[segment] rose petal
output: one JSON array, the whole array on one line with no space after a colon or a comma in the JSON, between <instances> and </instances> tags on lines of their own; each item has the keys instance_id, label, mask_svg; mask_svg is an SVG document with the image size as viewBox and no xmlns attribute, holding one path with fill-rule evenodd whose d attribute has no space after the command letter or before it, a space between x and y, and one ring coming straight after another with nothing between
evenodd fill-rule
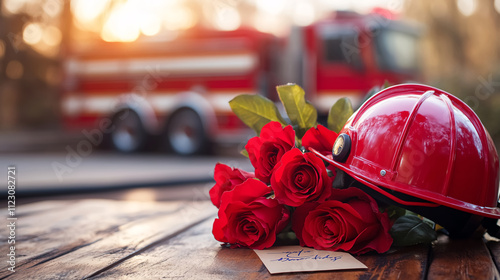
<instances>
[{"instance_id":1,"label":"rose petal","mask_svg":"<svg viewBox=\"0 0 500 280\"><path fill-rule=\"evenodd\" d=\"M313 148L322 154L327 155L331 155L334 143L338 135L336 132L332 131L325 127L321 125L317 125L317 128L310 128L304 135L302 139L302 144L306 149L310 147Z\"/></svg>"},{"instance_id":2,"label":"rose petal","mask_svg":"<svg viewBox=\"0 0 500 280\"><path fill-rule=\"evenodd\" d=\"M280 163L276 167L271 178L271 188L274 190L276 199L281 203L290 206L297 207L309 201L317 201L322 202L331 196L331 192L333 179L328 176L325 165L321 159L311 153L302 153L299 149L295 148L283 154Z\"/></svg>"},{"instance_id":3,"label":"rose petal","mask_svg":"<svg viewBox=\"0 0 500 280\"><path fill-rule=\"evenodd\" d=\"M270 122L261 129L260 136L254 137L250 139L245 147L249 155L249 158L255 170L255 176L267 184L270 182L270 178L275 166L280 160L283 154L295 146L295 132L291 126L286 126L284 129L279 122Z\"/></svg>"},{"instance_id":4,"label":"rose petal","mask_svg":"<svg viewBox=\"0 0 500 280\"><path fill-rule=\"evenodd\" d=\"M352 188L341 190L335 190L331 196L332 199L337 197L337 200L331 200L321 203L307 203L297 208L292 219L292 228L295 232L302 246L308 246L318 249L341 250L356 254L362 254L371 251L375 251L382 253L388 250L392 243L392 239L389 233L390 223L387 214L379 212L375 200L363 192L358 189Z\"/></svg>"}]
</instances>

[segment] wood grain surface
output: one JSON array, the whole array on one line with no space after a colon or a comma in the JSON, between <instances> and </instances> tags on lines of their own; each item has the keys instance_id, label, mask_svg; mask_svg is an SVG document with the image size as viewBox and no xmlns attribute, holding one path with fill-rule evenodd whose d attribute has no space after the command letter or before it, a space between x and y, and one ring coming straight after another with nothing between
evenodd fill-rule
<instances>
[{"instance_id":1,"label":"wood grain surface","mask_svg":"<svg viewBox=\"0 0 500 280\"><path fill-rule=\"evenodd\" d=\"M203 223L153 248L133 257L128 260L96 277L98 279L158 279L162 277L169 279L177 278L194 279L287 279L295 278L300 279L423 279L425 270L429 246L417 246L399 249L383 255L374 254L357 257L361 262L368 266L369 270L361 270L326 272L299 273L271 275L254 252L250 249L231 249L223 247L212 237L211 228L213 221L208 220Z\"/></svg>"},{"instance_id":2,"label":"wood grain surface","mask_svg":"<svg viewBox=\"0 0 500 280\"><path fill-rule=\"evenodd\" d=\"M429 279L500 279L499 273L496 265L481 235L465 239L457 239L451 240L448 236L440 235L433 249L431 256L432 260L427 277Z\"/></svg>"},{"instance_id":3,"label":"wood grain surface","mask_svg":"<svg viewBox=\"0 0 500 280\"><path fill-rule=\"evenodd\" d=\"M271 275L254 252L249 249L227 249L212 237L211 229L217 210L209 201L195 202L180 201L174 202L134 202L102 200L82 200L78 201L48 201L26 205L18 209L18 218L16 242L17 265L15 274L8 271L6 262L0 262L0 279L213 279L405 279L500 279L496 262L500 257L500 242L485 242L481 235L461 240L452 240L442 234L434 244L395 248L384 254L370 254L356 257L369 268L362 270L318 272ZM7 252L7 227L0 229L0 250Z\"/></svg>"},{"instance_id":4,"label":"wood grain surface","mask_svg":"<svg viewBox=\"0 0 500 280\"><path fill-rule=\"evenodd\" d=\"M6 262L1 262L0 279L81 279L94 274L104 268L112 265L150 246L163 239L171 236L215 214L216 210L209 202L142 203L134 202L121 202L105 200L86 200L74 202L57 202L51 201L34 204L19 208L16 247L17 261L15 274L8 271ZM0 251L7 252L6 238L1 238ZM6 227L0 230L1 236L7 236Z\"/></svg>"}]
</instances>

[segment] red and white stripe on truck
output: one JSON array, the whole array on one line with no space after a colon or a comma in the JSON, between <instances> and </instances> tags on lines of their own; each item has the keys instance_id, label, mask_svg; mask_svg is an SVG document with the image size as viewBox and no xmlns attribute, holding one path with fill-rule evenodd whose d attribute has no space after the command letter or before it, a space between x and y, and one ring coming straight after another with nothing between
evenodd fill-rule
<instances>
[{"instance_id":1,"label":"red and white stripe on truck","mask_svg":"<svg viewBox=\"0 0 500 280\"><path fill-rule=\"evenodd\" d=\"M130 152L147 147L150 136L156 135L175 152L181 154L190 154L202 152L213 142L240 142L251 133L237 118L231 111L228 102L238 94L254 94L263 93L262 81L268 64L262 50L262 39L252 40L247 31L236 31L214 34L211 38L208 33L201 36L181 39L176 42L164 42L162 48L157 41L145 43L133 50L128 50L123 47L114 53L111 44L105 44L108 49L93 53L73 56L66 61L66 70L69 82L62 101L63 116L66 116L66 124L73 127L89 127L105 116L112 119L116 127L110 134L111 143L119 151ZM273 37L262 33L252 32L253 37L258 36ZM214 35L224 35L220 39Z\"/></svg>"}]
</instances>

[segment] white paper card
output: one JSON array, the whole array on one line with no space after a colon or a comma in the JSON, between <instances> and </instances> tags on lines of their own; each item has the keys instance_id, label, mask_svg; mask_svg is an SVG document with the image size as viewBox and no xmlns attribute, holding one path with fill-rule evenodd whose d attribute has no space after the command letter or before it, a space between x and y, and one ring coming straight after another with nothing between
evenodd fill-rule
<instances>
[{"instance_id":1,"label":"white paper card","mask_svg":"<svg viewBox=\"0 0 500 280\"><path fill-rule=\"evenodd\" d=\"M254 250L271 274L295 272L316 271L336 270L359 269L367 269L367 267L348 253L318 250L297 246L281 246L263 250Z\"/></svg>"}]
</instances>

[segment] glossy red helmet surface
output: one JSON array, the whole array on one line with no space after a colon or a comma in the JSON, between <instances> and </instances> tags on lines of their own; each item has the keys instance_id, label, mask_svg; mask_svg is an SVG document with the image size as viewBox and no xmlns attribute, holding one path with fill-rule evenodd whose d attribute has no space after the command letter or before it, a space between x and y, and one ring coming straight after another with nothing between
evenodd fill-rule
<instances>
[{"instance_id":1,"label":"glossy red helmet surface","mask_svg":"<svg viewBox=\"0 0 500 280\"><path fill-rule=\"evenodd\" d=\"M365 185L405 205L418 206L435 206L442 205L470 213L492 218L500 218L500 210L497 206L499 182L499 160L493 141L475 113L463 102L449 93L429 86L413 84L405 84L391 87L379 92L363 104L355 114L349 119L337 138L332 157L321 157L347 173ZM428 203L403 201L387 192L384 188L424 200Z\"/></svg>"}]
</instances>

